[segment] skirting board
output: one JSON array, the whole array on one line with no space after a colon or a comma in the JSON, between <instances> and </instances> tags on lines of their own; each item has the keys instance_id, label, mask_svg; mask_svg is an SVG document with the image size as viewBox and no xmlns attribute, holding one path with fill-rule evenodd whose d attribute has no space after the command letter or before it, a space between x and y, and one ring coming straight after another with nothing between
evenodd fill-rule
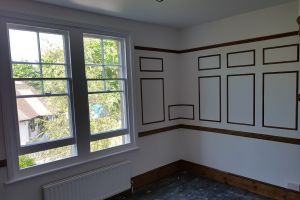
<instances>
[{"instance_id":1,"label":"skirting board","mask_svg":"<svg viewBox=\"0 0 300 200\"><path fill-rule=\"evenodd\" d=\"M160 180L161 179L168 177L181 171L182 171L182 169L180 165L182 161L178 161L171 163L155 169L142 174L134 177L131 179L132 189L133 190L135 190L144 186Z\"/></svg>"},{"instance_id":2,"label":"skirting board","mask_svg":"<svg viewBox=\"0 0 300 200\"><path fill-rule=\"evenodd\" d=\"M191 162L183 160L180 160L164 166L163 166L145 173L132 178L132 187L134 191L139 188L174 174L181 171L186 171L196 176L208 178L226 184L246 190L257 194L263 196L273 199L278 200L300 200L300 192L296 192L285 188L262 182L230 173L222 171L205 166L201 165Z\"/></svg>"}]
</instances>

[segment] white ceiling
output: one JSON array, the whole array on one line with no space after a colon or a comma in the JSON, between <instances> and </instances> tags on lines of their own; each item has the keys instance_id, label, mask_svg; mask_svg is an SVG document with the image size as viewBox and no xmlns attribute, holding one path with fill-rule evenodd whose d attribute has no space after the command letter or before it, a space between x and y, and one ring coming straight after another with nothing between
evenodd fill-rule
<instances>
[{"instance_id":1,"label":"white ceiling","mask_svg":"<svg viewBox=\"0 0 300 200\"><path fill-rule=\"evenodd\" d=\"M35 0L38 1L81 10L93 12L106 15L113 16L135 20L159 24L165 25L178 28L182 28L235 15L276 5L286 3L293 0L165 0L159 4L156 0Z\"/></svg>"}]
</instances>

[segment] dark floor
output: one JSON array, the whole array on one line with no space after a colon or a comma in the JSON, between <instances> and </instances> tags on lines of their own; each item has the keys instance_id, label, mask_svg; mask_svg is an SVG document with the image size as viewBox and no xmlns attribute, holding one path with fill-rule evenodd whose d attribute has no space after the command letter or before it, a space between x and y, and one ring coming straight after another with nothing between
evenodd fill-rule
<instances>
[{"instance_id":1,"label":"dark floor","mask_svg":"<svg viewBox=\"0 0 300 200\"><path fill-rule=\"evenodd\" d=\"M228 185L213 181L208 179L195 177L185 173L179 173L181 174L164 179L157 183L145 187L135 192L129 197L121 197L115 199L117 200L266 200L268 199L257 195Z\"/></svg>"}]
</instances>

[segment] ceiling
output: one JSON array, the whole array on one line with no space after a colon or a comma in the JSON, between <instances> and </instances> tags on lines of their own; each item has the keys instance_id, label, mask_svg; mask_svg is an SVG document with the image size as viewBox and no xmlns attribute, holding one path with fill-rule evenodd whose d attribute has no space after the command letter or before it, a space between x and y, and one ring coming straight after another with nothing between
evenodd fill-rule
<instances>
[{"instance_id":1,"label":"ceiling","mask_svg":"<svg viewBox=\"0 0 300 200\"><path fill-rule=\"evenodd\" d=\"M160 3L155 0L35 0L38 1L81 10L93 12L106 15L147 22L164 25L177 28L183 28L235 15L276 5L286 3L293 0L165 0Z\"/></svg>"}]
</instances>

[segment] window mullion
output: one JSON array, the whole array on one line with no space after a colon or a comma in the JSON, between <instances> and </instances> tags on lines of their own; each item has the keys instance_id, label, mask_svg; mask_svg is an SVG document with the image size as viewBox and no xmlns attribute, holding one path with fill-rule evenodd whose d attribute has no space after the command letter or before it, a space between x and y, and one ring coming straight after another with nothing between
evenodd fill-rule
<instances>
[{"instance_id":1,"label":"window mullion","mask_svg":"<svg viewBox=\"0 0 300 200\"><path fill-rule=\"evenodd\" d=\"M83 34L78 31L72 30L70 33L70 49L72 53L71 55L72 71L73 92L74 98L75 124L74 128L77 139L77 143L78 153L79 156L88 156L90 151L89 144L90 137L89 118L88 95L87 87L87 83L85 77L84 57L83 40Z\"/></svg>"}]
</instances>

